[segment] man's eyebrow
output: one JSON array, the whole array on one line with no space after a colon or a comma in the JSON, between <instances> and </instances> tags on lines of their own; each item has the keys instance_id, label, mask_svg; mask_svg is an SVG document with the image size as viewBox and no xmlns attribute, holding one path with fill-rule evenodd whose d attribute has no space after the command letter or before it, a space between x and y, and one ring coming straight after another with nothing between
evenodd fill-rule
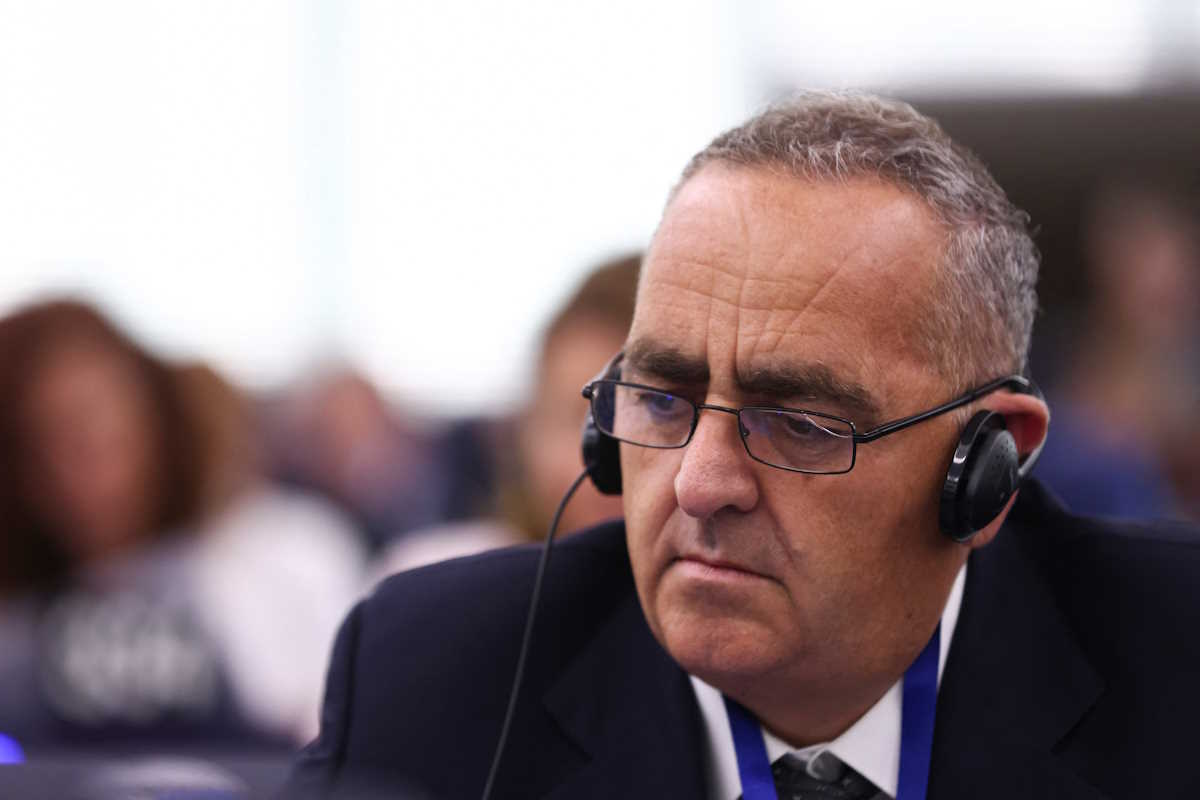
<instances>
[{"instance_id":1,"label":"man's eyebrow","mask_svg":"<svg viewBox=\"0 0 1200 800\"><path fill-rule=\"evenodd\" d=\"M834 404L841 410L854 413L855 420L867 426L880 417L879 405L868 390L854 381L841 378L823 364L804 364L779 368L757 369L738 376L739 387L747 395L774 398L791 401L826 401Z\"/></svg>"},{"instance_id":2,"label":"man's eyebrow","mask_svg":"<svg viewBox=\"0 0 1200 800\"><path fill-rule=\"evenodd\" d=\"M739 375L737 379L739 387L745 395L769 398L776 402L822 401L834 404L839 410L852 414L856 422L868 427L880 418L880 407L869 391L858 383L840 377L824 364L804 364L773 368L758 369ZM706 359L686 356L679 350L648 339L639 339L629 345L623 358L638 374L649 380L657 379L674 385L697 386L706 384L710 377Z\"/></svg>"},{"instance_id":3,"label":"man's eyebrow","mask_svg":"<svg viewBox=\"0 0 1200 800\"><path fill-rule=\"evenodd\" d=\"M694 386L706 384L710 376L706 359L687 356L677 349L662 345L650 339L640 339L632 342L625 352L624 360L639 373L651 378L656 378L675 385Z\"/></svg>"}]
</instances>

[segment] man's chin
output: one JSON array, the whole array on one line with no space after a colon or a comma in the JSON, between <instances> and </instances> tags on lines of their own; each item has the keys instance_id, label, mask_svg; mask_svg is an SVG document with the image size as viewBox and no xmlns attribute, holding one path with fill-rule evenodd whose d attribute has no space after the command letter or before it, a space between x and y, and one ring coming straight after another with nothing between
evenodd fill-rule
<instances>
[{"instance_id":1,"label":"man's chin","mask_svg":"<svg viewBox=\"0 0 1200 800\"><path fill-rule=\"evenodd\" d=\"M654 632L659 641L671 656L685 671L718 688L733 687L744 681L759 679L779 670L787 661L779 644L779 632L756 619L740 617L718 617L678 611L661 618Z\"/></svg>"}]
</instances>

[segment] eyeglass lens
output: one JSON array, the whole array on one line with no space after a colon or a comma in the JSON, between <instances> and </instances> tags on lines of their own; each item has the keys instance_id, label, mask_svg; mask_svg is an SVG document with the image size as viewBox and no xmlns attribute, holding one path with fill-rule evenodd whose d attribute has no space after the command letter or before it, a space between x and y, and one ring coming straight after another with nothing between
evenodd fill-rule
<instances>
[{"instance_id":1,"label":"eyeglass lens","mask_svg":"<svg viewBox=\"0 0 1200 800\"><path fill-rule=\"evenodd\" d=\"M739 412L740 430L748 452L756 459L777 467L815 472L842 472L851 468L854 457L853 428L845 421L810 412L750 407ZM690 401L665 392L609 381L601 381L595 385L592 400L594 418L600 430L613 437L632 444L656 448L676 448L686 445L692 435L698 408Z\"/></svg>"}]
</instances>

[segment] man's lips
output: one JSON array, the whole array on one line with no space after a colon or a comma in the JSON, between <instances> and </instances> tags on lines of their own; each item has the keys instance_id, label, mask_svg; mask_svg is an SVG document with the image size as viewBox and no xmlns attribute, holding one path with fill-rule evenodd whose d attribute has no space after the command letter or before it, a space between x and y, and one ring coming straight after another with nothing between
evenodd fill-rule
<instances>
[{"instance_id":1,"label":"man's lips","mask_svg":"<svg viewBox=\"0 0 1200 800\"><path fill-rule=\"evenodd\" d=\"M681 555L674 559L671 566L685 572L692 577L709 580L730 581L763 580L770 580L770 577L738 563L719 558L700 555Z\"/></svg>"}]
</instances>

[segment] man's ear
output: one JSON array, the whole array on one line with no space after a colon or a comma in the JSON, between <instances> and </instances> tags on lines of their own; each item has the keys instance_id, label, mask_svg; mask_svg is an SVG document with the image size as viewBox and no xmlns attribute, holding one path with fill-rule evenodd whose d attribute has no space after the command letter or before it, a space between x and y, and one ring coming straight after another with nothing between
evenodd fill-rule
<instances>
[{"instance_id":1,"label":"man's ear","mask_svg":"<svg viewBox=\"0 0 1200 800\"><path fill-rule=\"evenodd\" d=\"M1004 418L1007 429L1013 436L1019 454L1022 461L1042 444L1048 432L1050 415L1049 409L1043 399L1034 395L1003 392L998 392L991 395L981 403L981 407L1000 413Z\"/></svg>"},{"instance_id":2,"label":"man's ear","mask_svg":"<svg viewBox=\"0 0 1200 800\"><path fill-rule=\"evenodd\" d=\"M1005 420L1006 427L1013 437L1022 462L1045 441L1049 425L1049 408L1042 398L1033 395L1002 392L996 392L981 403L981 407L1001 414ZM971 538L967 543L970 548L984 547L995 537L1019 495L1019 489L1009 500L1002 512L990 523Z\"/></svg>"}]
</instances>

